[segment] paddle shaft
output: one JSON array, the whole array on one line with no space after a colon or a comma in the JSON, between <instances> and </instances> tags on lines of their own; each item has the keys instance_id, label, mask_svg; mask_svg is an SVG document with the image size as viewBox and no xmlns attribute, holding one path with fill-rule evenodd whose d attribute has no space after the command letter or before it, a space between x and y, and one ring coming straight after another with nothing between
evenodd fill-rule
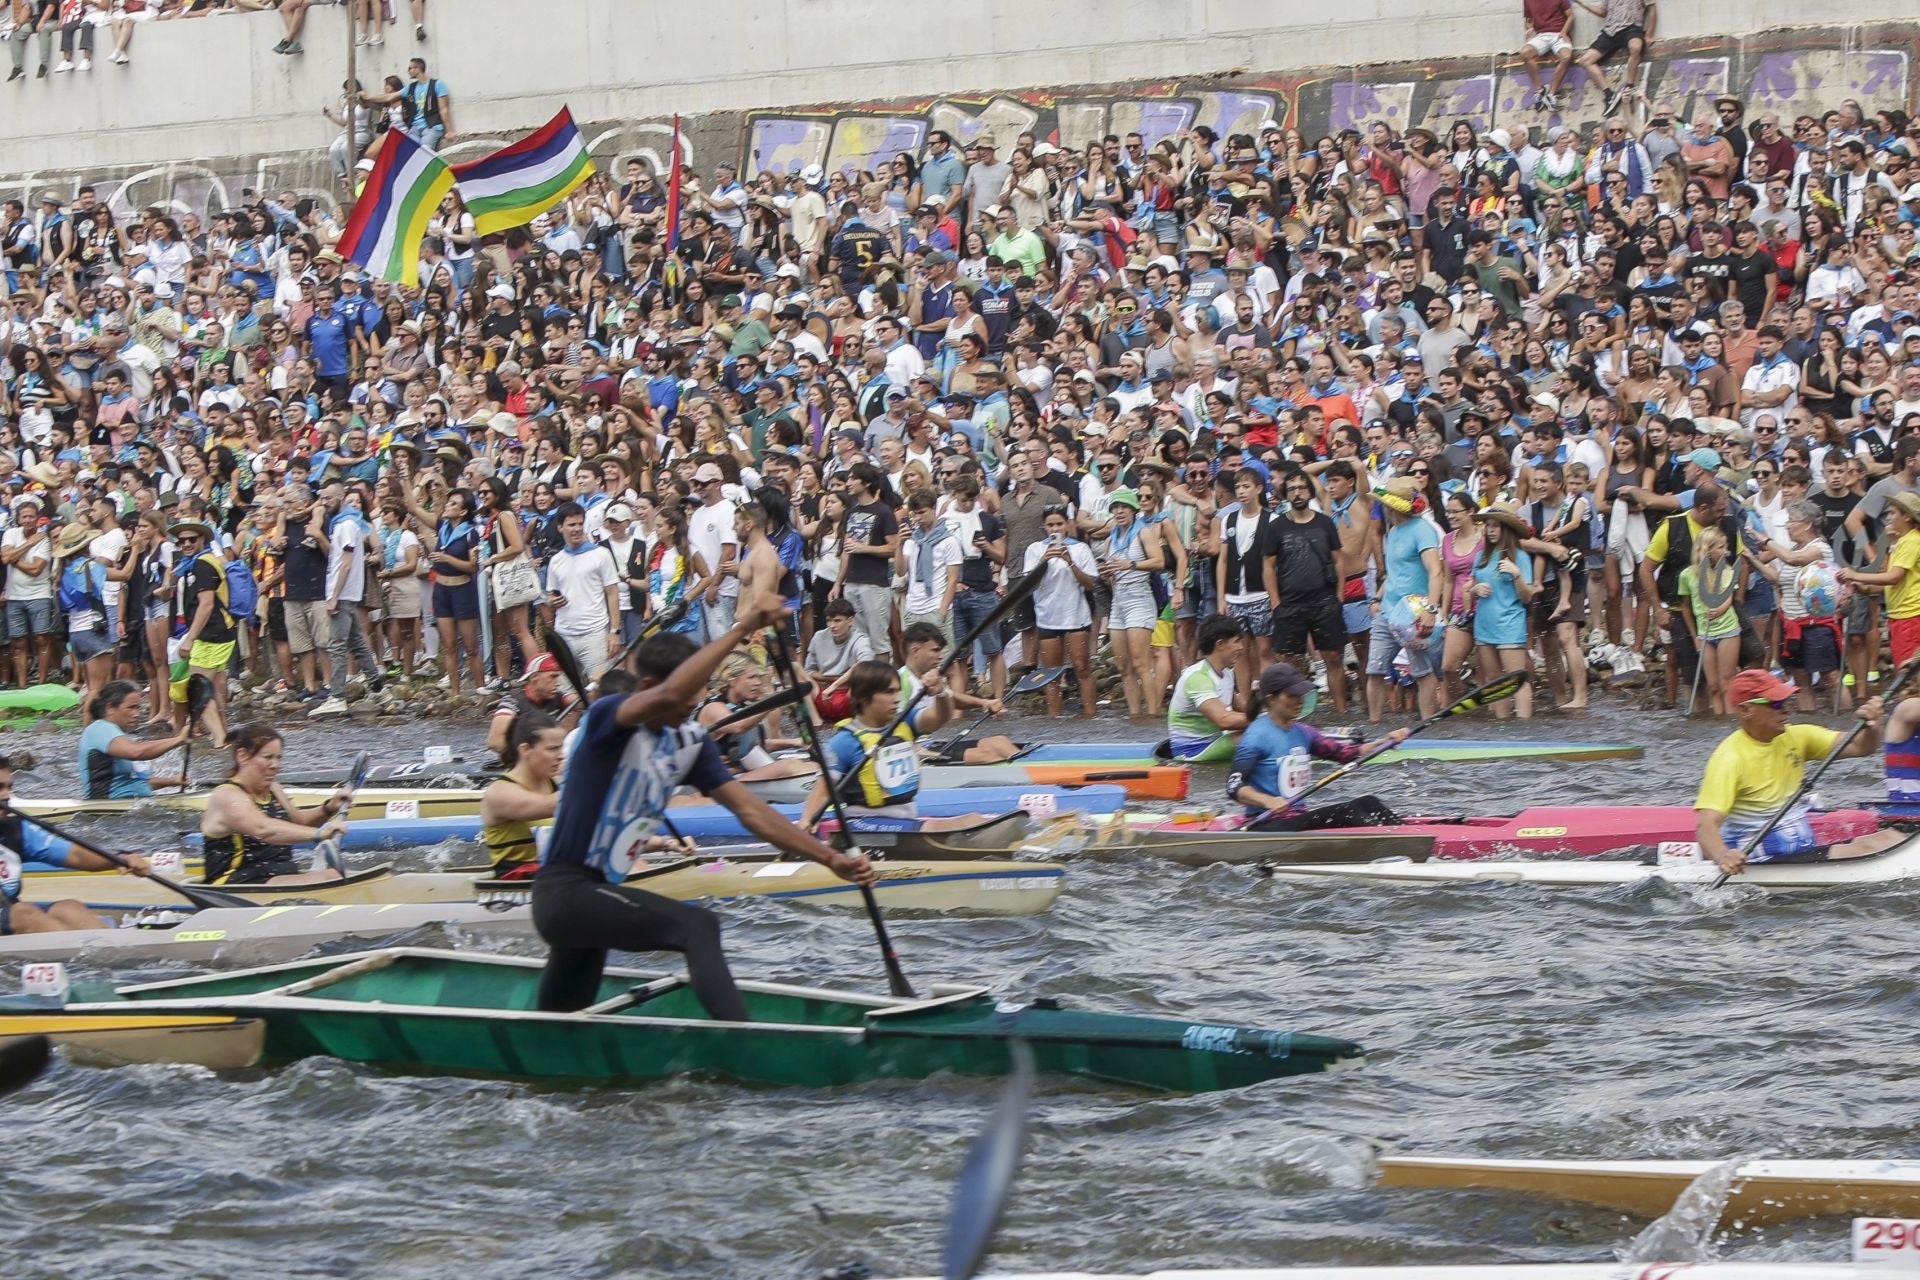
<instances>
[{"instance_id":1,"label":"paddle shaft","mask_svg":"<svg viewBox=\"0 0 1920 1280\"><path fill-rule=\"evenodd\" d=\"M935 669L944 673L955 661L971 653L972 646L990 626L996 626L1036 589L1047 566L1044 561L1009 585L996 607L941 658ZM927 693L924 682L902 706L894 719L883 731L878 740L883 742L891 738L901 725L907 724L919 702Z\"/></svg>"},{"instance_id":2,"label":"paddle shaft","mask_svg":"<svg viewBox=\"0 0 1920 1280\"><path fill-rule=\"evenodd\" d=\"M252 907L259 904L236 895L186 885L150 871L148 878L202 908ZM124 869L131 869L131 863L122 855L91 844L55 823L24 812L9 804L0 804L0 811L37 826L76 847L100 857Z\"/></svg>"},{"instance_id":3,"label":"paddle shaft","mask_svg":"<svg viewBox=\"0 0 1920 1280\"><path fill-rule=\"evenodd\" d=\"M1377 755L1422 733L1437 724L1455 715L1477 710L1491 703L1512 696L1526 679L1526 671L1517 671L1470 691L1453 703L1414 725L1398 740L1386 739L1350 762L1335 769L1309 785L1284 805L1264 812L1246 825L1250 827L1282 815L1310 795L1356 769Z\"/></svg>"},{"instance_id":4,"label":"paddle shaft","mask_svg":"<svg viewBox=\"0 0 1920 1280\"><path fill-rule=\"evenodd\" d=\"M927 744L942 755L964 744L985 721L1006 708L1003 699L1045 688L1070 668L1062 666L1048 668L1035 666L1006 690L999 708L990 707L982 711L958 731L936 744Z\"/></svg>"},{"instance_id":5,"label":"paddle shaft","mask_svg":"<svg viewBox=\"0 0 1920 1280\"><path fill-rule=\"evenodd\" d=\"M864 907L880 948L891 994L898 998L909 999L917 998L905 974L886 928L878 901L870 884L858 884ZM798 717L801 733L820 772L820 784L826 788L829 803L850 846L859 852L859 845L832 777L824 751L811 717L803 712ZM800 684L784 634L777 626L768 629L772 640L772 654L784 680L793 685Z\"/></svg>"},{"instance_id":6,"label":"paddle shaft","mask_svg":"<svg viewBox=\"0 0 1920 1280\"><path fill-rule=\"evenodd\" d=\"M211 681L201 676L199 685L190 675L187 688L188 695L186 707L188 737L184 747L181 782L178 788L178 794L186 794L192 786L191 765L193 745L193 730L209 704L214 692Z\"/></svg>"},{"instance_id":7,"label":"paddle shaft","mask_svg":"<svg viewBox=\"0 0 1920 1280\"><path fill-rule=\"evenodd\" d=\"M351 813L354 796L364 783L369 773L370 754L362 751L355 758L345 785L343 802L340 809L334 816L338 817ZM314 864L328 867L345 875L341 859L342 835L333 835L323 840L314 848Z\"/></svg>"},{"instance_id":8,"label":"paddle shaft","mask_svg":"<svg viewBox=\"0 0 1920 1280\"><path fill-rule=\"evenodd\" d=\"M1744 842L1738 853L1744 862L1784 818L1817 783L1831 765L1845 753L1859 734L1868 727L1866 721L1857 721L1810 773L1805 776L1801 785L1758 831ZM1916 654L1893 674L1880 696L1883 700L1897 692L1920 667L1920 652ZM1731 874L1723 870L1713 883L1714 888L1724 886Z\"/></svg>"}]
</instances>

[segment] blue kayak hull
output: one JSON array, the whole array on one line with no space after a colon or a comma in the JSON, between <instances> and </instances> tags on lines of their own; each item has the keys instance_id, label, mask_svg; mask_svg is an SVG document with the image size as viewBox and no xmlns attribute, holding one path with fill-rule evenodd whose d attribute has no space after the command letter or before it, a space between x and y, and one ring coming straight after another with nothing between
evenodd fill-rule
<instances>
[{"instance_id":1,"label":"blue kayak hull","mask_svg":"<svg viewBox=\"0 0 1920 1280\"><path fill-rule=\"evenodd\" d=\"M916 800L919 813L926 817L954 817L969 814L996 814L1019 808L1043 816L1049 801L1056 811L1107 815L1119 811L1127 800L1126 788L1114 784L1073 788L1031 784L1019 787L974 787L921 791ZM477 839L481 824L478 815L440 818L367 820L350 823L343 843L347 849L367 850L435 844L448 839L469 840ZM751 838L734 812L720 805L674 806L670 811L674 826L684 835L695 840L743 840ZM801 805L774 805L774 810L791 819L799 817Z\"/></svg>"},{"instance_id":2,"label":"blue kayak hull","mask_svg":"<svg viewBox=\"0 0 1920 1280\"><path fill-rule=\"evenodd\" d=\"M1645 749L1640 745L1619 743L1527 740L1436 739L1420 738L1381 754L1377 763L1418 760L1467 763L1535 759L1584 760L1639 757ZM1136 762L1153 761L1160 742L1065 742L1034 745L1017 757L1017 764ZM1157 763L1170 762L1162 757Z\"/></svg>"}]
</instances>

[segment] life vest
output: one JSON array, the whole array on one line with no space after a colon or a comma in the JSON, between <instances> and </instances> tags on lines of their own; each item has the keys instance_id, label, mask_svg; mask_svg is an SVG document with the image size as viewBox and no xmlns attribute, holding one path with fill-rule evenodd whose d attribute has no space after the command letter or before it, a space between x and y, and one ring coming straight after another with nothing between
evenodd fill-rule
<instances>
[{"instance_id":1,"label":"life vest","mask_svg":"<svg viewBox=\"0 0 1920 1280\"><path fill-rule=\"evenodd\" d=\"M18 901L22 887L25 855L23 822L17 817L8 816L0 819L0 901L9 903Z\"/></svg>"},{"instance_id":2,"label":"life vest","mask_svg":"<svg viewBox=\"0 0 1920 1280\"><path fill-rule=\"evenodd\" d=\"M915 736L906 723L895 726L889 735L885 729L868 727L850 719L840 723L836 729L853 734L862 749L862 762L858 768L843 775L837 782L842 803L869 808L880 808L911 803L917 794L920 772Z\"/></svg>"},{"instance_id":3,"label":"life vest","mask_svg":"<svg viewBox=\"0 0 1920 1280\"><path fill-rule=\"evenodd\" d=\"M1692 564L1693 525L1690 513L1683 512L1667 518L1667 549L1656 576L1656 584L1660 600L1670 607L1681 605L1684 598L1680 590L1680 577L1683 570ZM1730 553L1739 547L1739 520L1728 514L1717 523L1727 538Z\"/></svg>"}]
</instances>

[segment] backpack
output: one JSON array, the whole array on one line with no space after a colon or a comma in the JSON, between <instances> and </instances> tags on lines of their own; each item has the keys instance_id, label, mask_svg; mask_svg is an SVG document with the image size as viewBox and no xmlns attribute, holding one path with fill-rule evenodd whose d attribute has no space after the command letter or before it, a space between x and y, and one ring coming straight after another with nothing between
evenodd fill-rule
<instances>
[{"instance_id":1,"label":"backpack","mask_svg":"<svg viewBox=\"0 0 1920 1280\"><path fill-rule=\"evenodd\" d=\"M216 589L216 602L235 620L250 620L255 616L259 600L258 582L251 568L238 558L224 558L222 585ZM204 558L206 553L195 559Z\"/></svg>"},{"instance_id":2,"label":"backpack","mask_svg":"<svg viewBox=\"0 0 1920 1280\"><path fill-rule=\"evenodd\" d=\"M105 604L93 590L92 561L81 557L74 557L67 562L60 575L57 586L58 602L64 612L72 614L90 611L105 614Z\"/></svg>"}]
</instances>

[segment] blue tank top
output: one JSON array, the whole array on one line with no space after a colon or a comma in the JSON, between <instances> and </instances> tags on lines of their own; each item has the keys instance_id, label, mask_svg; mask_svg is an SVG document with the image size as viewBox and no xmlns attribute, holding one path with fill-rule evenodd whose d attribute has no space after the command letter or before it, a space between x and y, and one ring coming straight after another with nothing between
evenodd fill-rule
<instances>
[{"instance_id":1,"label":"blue tank top","mask_svg":"<svg viewBox=\"0 0 1920 1280\"><path fill-rule=\"evenodd\" d=\"M152 788L149 779L150 766L147 762L124 759L110 754L109 747L114 740L126 736L126 731L106 719L96 719L85 728L80 741L80 770L83 781L85 800L134 799L152 796Z\"/></svg>"}]
</instances>

